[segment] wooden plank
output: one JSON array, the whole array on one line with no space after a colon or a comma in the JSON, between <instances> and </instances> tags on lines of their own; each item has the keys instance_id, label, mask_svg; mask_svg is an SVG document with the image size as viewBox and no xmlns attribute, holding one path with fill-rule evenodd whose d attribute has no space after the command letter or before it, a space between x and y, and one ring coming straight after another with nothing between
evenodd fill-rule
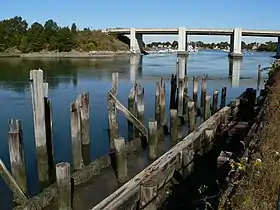
<instances>
[{"instance_id":1,"label":"wooden plank","mask_svg":"<svg viewBox=\"0 0 280 210\"><path fill-rule=\"evenodd\" d=\"M130 112L128 110L124 105L122 105L120 101L118 101L116 97L110 92L108 92L109 97L116 103L116 108L121 111L130 122L145 136L148 136L148 131L146 127Z\"/></svg>"},{"instance_id":2,"label":"wooden plank","mask_svg":"<svg viewBox=\"0 0 280 210\"><path fill-rule=\"evenodd\" d=\"M178 161L174 161L175 158L177 160L176 156L181 155L182 151L186 149L191 145L192 145L194 141L202 135L204 135L204 129L211 129L216 130L221 121L222 116L229 116L230 112L230 108L226 106L201 125L193 132L187 136L185 138L172 148L139 173L133 178L128 182L121 187L94 207L93 206L92 210L101 210L99 209L108 210L112 210L119 209L125 202L133 197L135 202L140 199L140 184L152 177L158 176L158 174L162 174L162 170L159 170L165 168L171 164L169 163L174 163L176 167Z\"/></svg>"},{"instance_id":3,"label":"wooden plank","mask_svg":"<svg viewBox=\"0 0 280 210\"><path fill-rule=\"evenodd\" d=\"M5 182L12 191L15 197L17 203L21 204L27 202L28 198L27 196L21 189L15 180L12 176L7 168L3 162L1 158L0 159L0 174Z\"/></svg>"}]
</instances>

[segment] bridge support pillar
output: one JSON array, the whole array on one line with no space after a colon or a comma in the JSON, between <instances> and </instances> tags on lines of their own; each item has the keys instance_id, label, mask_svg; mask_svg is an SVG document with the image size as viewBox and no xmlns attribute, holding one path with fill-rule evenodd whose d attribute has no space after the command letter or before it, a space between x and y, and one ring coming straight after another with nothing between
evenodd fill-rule
<instances>
[{"instance_id":1,"label":"bridge support pillar","mask_svg":"<svg viewBox=\"0 0 280 210\"><path fill-rule=\"evenodd\" d=\"M229 57L235 59L239 59L243 58L242 52L241 50L242 34L242 29L240 28L235 28L234 31L233 35L231 35L230 40L230 50Z\"/></svg>"},{"instance_id":2,"label":"bridge support pillar","mask_svg":"<svg viewBox=\"0 0 280 210\"><path fill-rule=\"evenodd\" d=\"M231 87L236 88L234 87L239 87L240 73L241 65L241 61L243 60L237 59L229 59L229 76L231 79Z\"/></svg>"},{"instance_id":3,"label":"bridge support pillar","mask_svg":"<svg viewBox=\"0 0 280 210\"><path fill-rule=\"evenodd\" d=\"M132 53L136 53L137 54L143 52L144 43L143 42L143 35L141 34L137 34L135 28L131 28L130 31L130 50Z\"/></svg>"},{"instance_id":4,"label":"bridge support pillar","mask_svg":"<svg viewBox=\"0 0 280 210\"><path fill-rule=\"evenodd\" d=\"M278 37L278 42L277 47L276 56L274 56L278 59L280 59L280 37Z\"/></svg>"},{"instance_id":5,"label":"bridge support pillar","mask_svg":"<svg viewBox=\"0 0 280 210\"><path fill-rule=\"evenodd\" d=\"M137 79L142 79L142 55L138 54L139 55L134 54L130 56L130 80L132 84L136 84L135 83Z\"/></svg>"},{"instance_id":6,"label":"bridge support pillar","mask_svg":"<svg viewBox=\"0 0 280 210\"><path fill-rule=\"evenodd\" d=\"M184 27L180 27L178 33L178 55L183 56L188 56L187 43L187 39L186 28Z\"/></svg>"}]
</instances>

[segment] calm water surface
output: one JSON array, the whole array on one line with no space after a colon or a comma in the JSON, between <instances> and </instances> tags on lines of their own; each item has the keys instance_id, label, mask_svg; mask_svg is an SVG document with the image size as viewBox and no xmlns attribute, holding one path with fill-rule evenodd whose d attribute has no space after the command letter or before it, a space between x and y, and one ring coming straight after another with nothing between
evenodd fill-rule
<instances>
[{"instance_id":1,"label":"calm water surface","mask_svg":"<svg viewBox=\"0 0 280 210\"><path fill-rule=\"evenodd\" d=\"M49 83L49 97L52 101L53 110L54 149L56 162L63 161L72 162L71 151L69 108L70 103L76 99L78 93L89 91L90 95L91 153L91 160L108 153L107 116L107 93L111 86L111 74L119 71L119 86L118 99L127 106L128 91L135 80L139 80L145 89L145 107L146 121L154 116L154 106L155 84L162 76L166 80L167 98L168 103L170 89L168 80L176 68L176 55L149 55L141 58L136 56L95 59L90 60L84 59L46 59L40 60L0 59L0 99L1 103L0 126L0 158L10 167L7 141L8 123L9 118L21 119L23 127L29 190L31 195L37 194L37 181L35 147L34 139L31 97L29 85L29 69L44 69L45 80ZM207 90L210 95L215 89L220 90L224 86L228 86L227 101L238 96L246 87L257 87L257 65L260 64L264 67L268 66L273 62L272 53L264 53L244 54L244 60L230 62L225 52L202 51L189 55L186 62L188 78L195 76L208 75L210 79L207 84ZM11 194L7 186L0 178L0 202L4 205L4 209L11 209ZM127 121L123 116L119 115L120 134L126 138ZM192 90L192 83L189 79L189 95Z\"/></svg>"}]
</instances>

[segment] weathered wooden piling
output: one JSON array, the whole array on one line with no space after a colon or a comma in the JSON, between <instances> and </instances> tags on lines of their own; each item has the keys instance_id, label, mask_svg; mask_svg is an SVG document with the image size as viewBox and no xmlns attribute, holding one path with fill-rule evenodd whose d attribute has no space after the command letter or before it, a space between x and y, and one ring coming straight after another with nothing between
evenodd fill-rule
<instances>
[{"instance_id":1,"label":"weathered wooden piling","mask_svg":"<svg viewBox=\"0 0 280 210\"><path fill-rule=\"evenodd\" d=\"M260 85L262 74L261 65L258 65L258 69L257 82L257 88L258 90Z\"/></svg>"},{"instance_id":2,"label":"weathered wooden piling","mask_svg":"<svg viewBox=\"0 0 280 210\"><path fill-rule=\"evenodd\" d=\"M129 94L128 99L128 108L129 112L132 112L130 113L135 114L134 106L135 104L135 87L132 87ZM128 120L127 119L128 127L128 139L129 141L134 139L135 138L134 133L134 129L135 131L133 124Z\"/></svg>"},{"instance_id":3,"label":"weathered wooden piling","mask_svg":"<svg viewBox=\"0 0 280 210\"><path fill-rule=\"evenodd\" d=\"M193 101L189 101L188 104L188 133L190 133L194 131L196 127L196 114L195 105Z\"/></svg>"},{"instance_id":4,"label":"weathered wooden piling","mask_svg":"<svg viewBox=\"0 0 280 210\"><path fill-rule=\"evenodd\" d=\"M204 120L206 120L210 118L211 116L211 108L210 110L211 104L211 96L207 95L205 98L204 113Z\"/></svg>"},{"instance_id":5,"label":"weathered wooden piling","mask_svg":"<svg viewBox=\"0 0 280 210\"><path fill-rule=\"evenodd\" d=\"M152 179L148 180L141 184L140 189L140 209L147 210L155 210L157 209L156 200L157 199L153 199L157 196L157 182Z\"/></svg>"},{"instance_id":6,"label":"weathered wooden piling","mask_svg":"<svg viewBox=\"0 0 280 210\"><path fill-rule=\"evenodd\" d=\"M203 114L205 103L206 96L207 90L207 80L206 76L204 76L202 77L201 88L201 112L203 116Z\"/></svg>"},{"instance_id":7,"label":"weathered wooden piling","mask_svg":"<svg viewBox=\"0 0 280 210\"><path fill-rule=\"evenodd\" d=\"M144 125L145 123L145 112L144 114L145 109L144 94L144 88L141 88L140 84L138 84L138 87L136 91L137 92L136 97L136 115L139 121ZM140 133L141 132L137 130L136 133L136 137L139 137Z\"/></svg>"},{"instance_id":8,"label":"weathered wooden piling","mask_svg":"<svg viewBox=\"0 0 280 210\"><path fill-rule=\"evenodd\" d=\"M223 87L222 89L221 96L221 103L220 108L221 108L225 107L226 103L226 99L227 87Z\"/></svg>"},{"instance_id":9,"label":"weathered wooden piling","mask_svg":"<svg viewBox=\"0 0 280 210\"><path fill-rule=\"evenodd\" d=\"M171 80L171 88L170 92L171 90L170 95L170 109L174 109L176 108L175 104L176 105L175 101L177 100L175 99L176 95L177 83L176 84L177 76L173 74L172 73Z\"/></svg>"},{"instance_id":10,"label":"weathered wooden piling","mask_svg":"<svg viewBox=\"0 0 280 210\"><path fill-rule=\"evenodd\" d=\"M39 70L30 70L30 87L31 91L33 108L34 126L35 138L37 166L38 172L39 185L41 190L49 185L50 181L47 148L46 136L45 117L44 97L43 82L43 72L40 68Z\"/></svg>"},{"instance_id":11,"label":"weathered wooden piling","mask_svg":"<svg viewBox=\"0 0 280 210\"><path fill-rule=\"evenodd\" d=\"M213 92L213 96L212 109L212 116L215 112L216 114L216 112L218 108L218 96L219 92L220 91L216 90Z\"/></svg>"},{"instance_id":12,"label":"weathered wooden piling","mask_svg":"<svg viewBox=\"0 0 280 210\"><path fill-rule=\"evenodd\" d=\"M177 108L178 112L178 116L181 117L183 116L183 106L184 102L183 98L184 94L184 81L183 79L179 79L178 89L177 96L178 106Z\"/></svg>"},{"instance_id":13,"label":"weathered wooden piling","mask_svg":"<svg viewBox=\"0 0 280 210\"><path fill-rule=\"evenodd\" d=\"M70 164L66 162L62 162L57 164L56 165L56 173L57 193L57 200L58 210L71 210L72 208L71 203L71 185L70 168Z\"/></svg>"},{"instance_id":14,"label":"weathered wooden piling","mask_svg":"<svg viewBox=\"0 0 280 210\"><path fill-rule=\"evenodd\" d=\"M117 178L119 183L123 183L127 180L128 176L127 171L127 160L125 152L124 153L123 149L125 145L125 139L122 137L118 137L120 138L114 139L115 150L116 160L116 172Z\"/></svg>"},{"instance_id":15,"label":"weathered wooden piling","mask_svg":"<svg viewBox=\"0 0 280 210\"><path fill-rule=\"evenodd\" d=\"M155 101L155 118L157 122L160 122L160 83L158 80L156 83Z\"/></svg>"},{"instance_id":16,"label":"weathered wooden piling","mask_svg":"<svg viewBox=\"0 0 280 210\"><path fill-rule=\"evenodd\" d=\"M82 151L83 161L85 165L89 165L91 161L90 160L90 118L89 109L90 111L89 104L89 94L88 92L79 95L80 108L81 122L81 133Z\"/></svg>"},{"instance_id":17,"label":"weathered wooden piling","mask_svg":"<svg viewBox=\"0 0 280 210\"><path fill-rule=\"evenodd\" d=\"M175 109L170 109L170 136L171 142L176 143L178 140L178 119L177 110Z\"/></svg>"},{"instance_id":18,"label":"weathered wooden piling","mask_svg":"<svg viewBox=\"0 0 280 210\"><path fill-rule=\"evenodd\" d=\"M83 162L82 151L81 132L81 117L75 102L70 104L70 120L71 134L72 146L73 166L74 170L80 170L84 166Z\"/></svg>"},{"instance_id":19,"label":"weathered wooden piling","mask_svg":"<svg viewBox=\"0 0 280 210\"><path fill-rule=\"evenodd\" d=\"M151 120L150 122L149 120L148 129L148 140L149 154L149 158L153 160L154 159L156 159L158 153L157 148L158 137L157 136L157 121L155 121Z\"/></svg>"},{"instance_id":20,"label":"weathered wooden piling","mask_svg":"<svg viewBox=\"0 0 280 210\"><path fill-rule=\"evenodd\" d=\"M159 94L160 92L159 96L160 100L159 99L160 115L160 126L162 127L166 126L166 99L165 82L162 80L164 79L161 79L160 83Z\"/></svg>"},{"instance_id":21,"label":"weathered wooden piling","mask_svg":"<svg viewBox=\"0 0 280 210\"><path fill-rule=\"evenodd\" d=\"M16 181L11 174L3 162L1 158L0 159L0 174L2 178L13 193L14 198L15 202L16 203L21 204L27 202L28 198L27 196L21 188L17 183Z\"/></svg>"},{"instance_id":22,"label":"weathered wooden piling","mask_svg":"<svg viewBox=\"0 0 280 210\"><path fill-rule=\"evenodd\" d=\"M55 180L55 168L54 151L53 144L54 146L53 140L52 113L52 105L51 100L48 99L48 83L43 83L44 93L44 99L45 117L45 121L46 135L47 149L48 157L49 171L50 183L53 183Z\"/></svg>"},{"instance_id":23,"label":"weathered wooden piling","mask_svg":"<svg viewBox=\"0 0 280 210\"><path fill-rule=\"evenodd\" d=\"M195 108L195 111L198 107L197 105L198 95L198 78L197 77L193 77L193 100Z\"/></svg>"},{"instance_id":24,"label":"weathered wooden piling","mask_svg":"<svg viewBox=\"0 0 280 210\"><path fill-rule=\"evenodd\" d=\"M9 119L9 138L8 142L10 159L11 165L11 172L13 177L21 189L26 195L27 193L27 184L25 164L25 159L23 142L23 138L21 124L20 120L16 120L16 127L14 127L13 120L12 118L10 121Z\"/></svg>"}]
</instances>

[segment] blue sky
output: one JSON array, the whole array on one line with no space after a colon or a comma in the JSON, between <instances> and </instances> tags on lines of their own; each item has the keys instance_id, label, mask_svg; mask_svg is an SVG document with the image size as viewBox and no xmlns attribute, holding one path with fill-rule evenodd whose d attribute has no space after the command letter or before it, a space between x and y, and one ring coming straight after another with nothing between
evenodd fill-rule
<instances>
[{"instance_id":1,"label":"blue sky","mask_svg":"<svg viewBox=\"0 0 280 210\"><path fill-rule=\"evenodd\" d=\"M27 0L0 0L1 8L0 19L10 18L17 15L21 16L30 23L37 21L43 23L48 19L53 19L61 25L71 25L74 21L80 29L86 27L95 28L120 27L178 27L183 26L191 28L233 28L238 27L242 28L263 29L271 29L280 30L280 18L279 14L280 0L196 0L137 0L120 0L116 1L112 0L82 0L78 1L72 0ZM188 41L201 40L207 42L224 41L228 41L229 37L205 36L190 36ZM175 36L144 36L144 41L149 42L151 41L174 40L178 38ZM261 42L274 39L247 37L243 41L256 41Z\"/></svg>"}]
</instances>

